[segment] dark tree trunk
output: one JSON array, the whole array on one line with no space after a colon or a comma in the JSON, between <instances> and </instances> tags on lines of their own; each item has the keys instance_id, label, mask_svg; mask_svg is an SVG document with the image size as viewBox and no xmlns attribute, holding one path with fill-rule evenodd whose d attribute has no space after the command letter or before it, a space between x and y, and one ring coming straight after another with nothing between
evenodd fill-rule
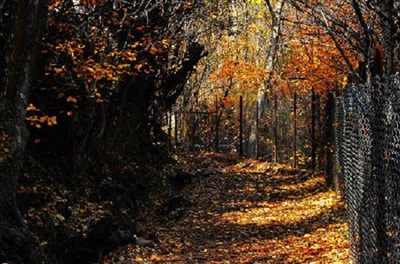
<instances>
[{"instance_id":1,"label":"dark tree trunk","mask_svg":"<svg viewBox=\"0 0 400 264\"><path fill-rule=\"evenodd\" d=\"M311 167L314 172L315 172L316 168L316 155L317 151L316 132L316 117L317 111L316 106L317 108L317 101L316 103L317 98L314 87L312 88L312 92L311 101L312 99L311 106L311 110L312 114L311 119L311 147L312 145L311 154Z\"/></svg>"},{"instance_id":2,"label":"dark tree trunk","mask_svg":"<svg viewBox=\"0 0 400 264\"><path fill-rule=\"evenodd\" d=\"M384 39L383 37L384 51L384 55L385 73L389 75L395 74L396 70L395 63L395 55L396 41L395 39L397 35L397 30L395 22L395 11L394 2L396 1L390 0L379 0L379 6L381 10L382 14L382 19L381 26L383 31Z\"/></svg>"},{"instance_id":3,"label":"dark tree trunk","mask_svg":"<svg viewBox=\"0 0 400 264\"><path fill-rule=\"evenodd\" d=\"M23 158L28 135L27 129L25 125L25 110L31 85L33 81L33 71L40 46L41 38L47 19L47 0L33 1L15 0L17 1L4 1L4 5L0 5L0 105L0 234L0 263L10 260L19 263L38 263L37 252L33 247L33 241L27 231L23 220L17 208L16 201L16 190L18 178L22 167Z\"/></svg>"},{"instance_id":4,"label":"dark tree trunk","mask_svg":"<svg viewBox=\"0 0 400 264\"><path fill-rule=\"evenodd\" d=\"M321 146L316 148L317 153L316 154L316 170L319 171L323 171L325 168L325 158L324 154L325 149L324 147L325 141L324 137L325 131L324 115L323 111L325 110L322 106L324 102L323 101L321 97L321 95L317 95L316 102L316 138L317 146Z\"/></svg>"},{"instance_id":5,"label":"dark tree trunk","mask_svg":"<svg viewBox=\"0 0 400 264\"><path fill-rule=\"evenodd\" d=\"M122 87L121 96L117 104L115 104L112 119L118 120L114 126L110 126L108 131L109 137L107 140L107 148L119 153L126 157L135 157L139 163L142 163L151 160L153 145L152 147L151 131L150 133L151 128L149 116L149 110L151 102L154 99L152 93L155 88L154 78L150 77L144 77L140 76L133 80L129 79L121 83L119 87ZM160 134L161 132L157 130L154 134Z\"/></svg>"},{"instance_id":6,"label":"dark tree trunk","mask_svg":"<svg viewBox=\"0 0 400 264\"><path fill-rule=\"evenodd\" d=\"M279 155L278 136L278 114L278 97L275 93L274 98L274 114L273 112L274 118L274 157L274 162L277 163L279 159Z\"/></svg>"},{"instance_id":7,"label":"dark tree trunk","mask_svg":"<svg viewBox=\"0 0 400 264\"><path fill-rule=\"evenodd\" d=\"M242 157L243 155L243 98L244 97L240 96L239 103L239 156Z\"/></svg>"},{"instance_id":8,"label":"dark tree trunk","mask_svg":"<svg viewBox=\"0 0 400 264\"><path fill-rule=\"evenodd\" d=\"M294 94L293 103L293 167L296 168L297 168L297 93L295 90Z\"/></svg>"},{"instance_id":9,"label":"dark tree trunk","mask_svg":"<svg viewBox=\"0 0 400 264\"><path fill-rule=\"evenodd\" d=\"M335 109L335 100L333 92L328 92L326 107L326 126L325 135L326 145L325 143L326 149L326 167L327 181L329 185L336 190L339 191L339 187L338 180L334 172L334 131Z\"/></svg>"},{"instance_id":10,"label":"dark tree trunk","mask_svg":"<svg viewBox=\"0 0 400 264\"><path fill-rule=\"evenodd\" d=\"M221 118L219 112L218 102L218 98L216 96L215 101L215 135L215 152L219 152L219 130L220 120Z\"/></svg>"}]
</instances>

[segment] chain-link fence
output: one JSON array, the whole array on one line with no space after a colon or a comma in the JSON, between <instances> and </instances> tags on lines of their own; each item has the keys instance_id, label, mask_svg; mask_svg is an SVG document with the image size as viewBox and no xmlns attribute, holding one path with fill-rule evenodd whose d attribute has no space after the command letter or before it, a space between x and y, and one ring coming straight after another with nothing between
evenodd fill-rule
<instances>
[{"instance_id":1,"label":"chain-link fence","mask_svg":"<svg viewBox=\"0 0 400 264\"><path fill-rule=\"evenodd\" d=\"M336 99L336 172L338 176L344 183L344 192L348 208L350 228L351 256L353 263L400 263L400 81L396 76L375 81L370 85L351 85L343 95Z\"/></svg>"}]
</instances>

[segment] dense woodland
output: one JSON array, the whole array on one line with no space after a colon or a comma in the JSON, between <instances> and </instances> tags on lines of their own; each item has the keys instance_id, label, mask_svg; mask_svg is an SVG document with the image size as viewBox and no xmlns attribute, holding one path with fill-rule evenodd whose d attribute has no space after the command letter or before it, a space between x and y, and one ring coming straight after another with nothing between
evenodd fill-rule
<instances>
[{"instance_id":1,"label":"dense woodland","mask_svg":"<svg viewBox=\"0 0 400 264\"><path fill-rule=\"evenodd\" d=\"M189 218L188 213L180 214L182 208L191 206L185 195L192 186L202 186L201 178L211 177L228 189L232 187L222 167L242 162L242 167L231 167L232 173L261 173L253 166L269 166L267 170L277 177L273 183L284 182L278 174L319 175L310 182L319 185L322 180L338 193L343 192L343 184L335 172L335 98L343 93L350 84L370 84L385 76L397 75L399 70L400 16L400 2L391 0L325 0L206 0L186 1L176 0L0 0L0 263L153 263L135 251L123 262L114 251L130 244L138 247L163 240L148 229L155 219L168 216L170 221ZM217 263L306 263L313 259L296 260L285 257L244 262L238 257L245 253L236 252L237 258L213 259ZM209 263L206 259L179 259L154 257L153 262L180 263ZM343 211L330 211L325 215L345 218ZM262 178L254 174L250 180L262 185ZM328 192L330 197L344 208L334 192ZM205 204L214 198L199 195ZM190 229L175 234L185 236ZM217 189L206 185L211 194ZM285 236L278 228L276 237ZM277 243L275 247L284 249L284 245Z\"/></svg>"}]
</instances>

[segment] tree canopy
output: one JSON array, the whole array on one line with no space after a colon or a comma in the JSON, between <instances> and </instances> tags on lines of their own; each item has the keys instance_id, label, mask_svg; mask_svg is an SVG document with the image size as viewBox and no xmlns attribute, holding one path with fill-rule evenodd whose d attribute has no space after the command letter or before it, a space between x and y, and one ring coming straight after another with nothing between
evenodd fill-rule
<instances>
[{"instance_id":1,"label":"tree canopy","mask_svg":"<svg viewBox=\"0 0 400 264\"><path fill-rule=\"evenodd\" d=\"M66 262L82 261L81 251L71 246L64 253L54 245L57 235L83 241L91 236L80 227L72 228L78 222L98 235L121 238L121 226L137 225L137 219L147 214L148 208L155 208L181 186L178 157L194 150L224 152L273 162L290 164L295 168L309 169L315 172L326 170L329 183L335 145L333 131L335 127L335 97L343 93L350 84L374 84L377 79L397 74L399 70L400 18L400 3L392 0L199 0L195 1L169 0L60 0L14 1L0 0L0 261L15 263L42 263L43 258L49 262L67 258ZM90 217L91 225L79 220L68 226L65 219L84 218L81 214L92 209L102 216ZM95 248L91 242L90 250L106 249L110 251L122 243L113 241ZM57 226L52 237L46 230L45 217ZM166 174L173 166L176 172L170 181ZM105 210L109 201L112 209ZM81 209L86 202L90 208Z\"/></svg>"}]
</instances>

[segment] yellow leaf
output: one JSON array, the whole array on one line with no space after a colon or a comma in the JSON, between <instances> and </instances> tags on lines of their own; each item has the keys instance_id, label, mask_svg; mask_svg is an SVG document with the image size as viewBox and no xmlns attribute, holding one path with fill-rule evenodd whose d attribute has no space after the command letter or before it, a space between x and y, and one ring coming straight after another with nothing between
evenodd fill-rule
<instances>
[{"instance_id":1,"label":"yellow leaf","mask_svg":"<svg viewBox=\"0 0 400 264\"><path fill-rule=\"evenodd\" d=\"M137 262L143 262L144 260L144 259L138 256L136 256L134 261Z\"/></svg>"},{"instance_id":2,"label":"yellow leaf","mask_svg":"<svg viewBox=\"0 0 400 264\"><path fill-rule=\"evenodd\" d=\"M38 111L40 110L33 105L34 104L30 104L26 107L26 111Z\"/></svg>"},{"instance_id":3,"label":"yellow leaf","mask_svg":"<svg viewBox=\"0 0 400 264\"><path fill-rule=\"evenodd\" d=\"M58 117L54 116L50 118L49 117L49 122L53 125L57 125L57 118Z\"/></svg>"},{"instance_id":4,"label":"yellow leaf","mask_svg":"<svg viewBox=\"0 0 400 264\"><path fill-rule=\"evenodd\" d=\"M86 67L86 69L92 73L95 73L95 70L94 69L90 67Z\"/></svg>"}]
</instances>

